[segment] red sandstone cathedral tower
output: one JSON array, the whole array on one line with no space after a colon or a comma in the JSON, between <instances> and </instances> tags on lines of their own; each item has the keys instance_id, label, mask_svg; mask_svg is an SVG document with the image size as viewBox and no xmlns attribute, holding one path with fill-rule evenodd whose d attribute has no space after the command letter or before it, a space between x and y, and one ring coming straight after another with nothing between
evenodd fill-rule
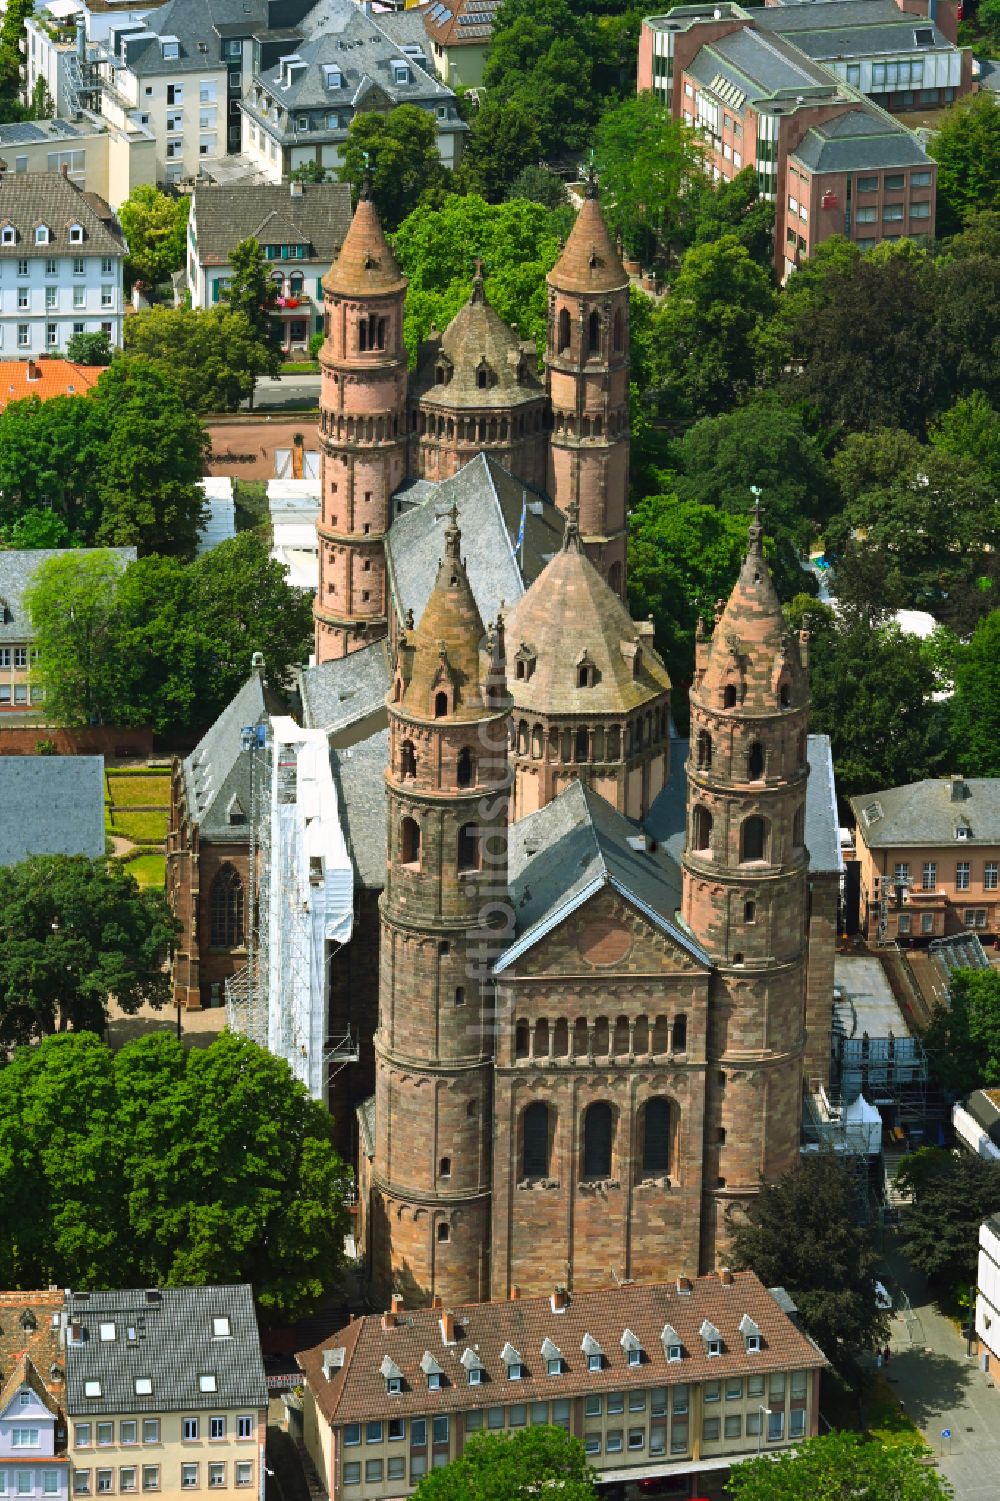
<instances>
[{"instance_id":1,"label":"red sandstone cathedral tower","mask_svg":"<svg viewBox=\"0 0 1000 1501\"><path fill-rule=\"evenodd\" d=\"M804 835L807 768L808 685L805 640L789 634L762 550L759 513L750 528L750 546L736 585L708 640L698 640L691 712L686 848L683 858L683 917L716 965L709 1004L701 1260L703 1272L713 1267L728 1238L730 1217L757 1190L761 1176L771 1181L792 1167L798 1158L802 1083L807 926L807 854Z\"/></svg>"},{"instance_id":2,"label":"red sandstone cathedral tower","mask_svg":"<svg viewBox=\"0 0 1000 1501\"><path fill-rule=\"evenodd\" d=\"M322 481L320 518L318 523L319 585L314 608L317 662L341 657L387 632L385 537L391 519L390 498L406 477L406 427L407 357L402 333L406 280L385 238L373 203L362 195L337 260L323 281L326 340L320 353Z\"/></svg>"},{"instance_id":3,"label":"red sandstone cathedral tower","mask_svg":"<svg viewBox=\"0 0 1000 1501\"><path fill-rule=\"evenodd\" d=\"M382 903L379 1020L377 1032L374 1150L370 1199L373 1289L383 1297L398 1289L412 1305L439 1295L448 1303L489 1297L490 1192L493 1026L488 968L507 901L507 739L509 716L502 620L486 635L460 553L460 535L454 511L445 532L445 555L419 626L401 638L389 701L388 870Z\"/></svg>"},{"instance_id":4,"label":"red sandstone cathedral tower","mask_svg":"<svg viewBox=\"0 0 1000 1501\"><path fill-rule=\"evenodd\" d=\"M552 424L550 443L548 489L553 500L565 513L573 502L579 506L579 526L586 553L619 597L624 595L625 579L629 436L628 278L606 228L593 179L560 258L548 276L549 294L548 340L545 363Z\"/></svg>"}]
</instances>

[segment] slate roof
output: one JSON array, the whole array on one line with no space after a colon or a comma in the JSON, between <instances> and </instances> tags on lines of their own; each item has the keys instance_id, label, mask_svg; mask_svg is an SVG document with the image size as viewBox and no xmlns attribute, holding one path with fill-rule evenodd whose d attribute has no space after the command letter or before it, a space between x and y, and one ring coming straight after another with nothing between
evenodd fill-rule
<instances>
[{"instance_id":1,"label":"slate roof","mask_svg":"<svg viewBox=\"0 0 1000 1501\"><path fill-rule=\"evenodd\" d=\"M495 619L501 605L506 609L519 599L561 545L564 519L552 502L526 486L494 460L481 453L451 478L434 486L419 504L397 513L386 544L392 600L401 622L410 608L418 621L429 597L444 550L444 533L451 504L456 505L462 536L462 549L474 595L485 623ZM527 501L523 563L519 562L514 549L524 502Z\"/></svg>"},{"instance_id":2,"label":"slate roof","mask_svg":"<svg viewBox=\"0 0 1000 1501\"><path fill-rule=\"evenodd\" d=\"M834 119L811 127L789 156L813 172L838 172L913 166L934 167L934 163L914 133L878 112L858 108L849 110Z\"/></svg>"},{"instance_id":3,"label":"slate roof","mask_svg":"<svg viewBox=\"0 0 1000 1501\"><path fill-rule=\"evenodd\" d=\"M842 866L839 837L839 823L830 739L824 735L808 735L807 740L807 760L809 767L806 795L806 844L809 854L809 870L818 873L839 872ZM670 748L670 770L667 782L651 806L643 827L657 843L666 846L674 861L679 862L683 852L686 833L686 811L687 783L685 768L689 747L687 739L672 736Z\"/></svg>"},{"instance_id":4,"label":"slate roof","mask_svg":"<svg viewBox=\"0 0 1000 1501\"><path fill-rule=\"evenodd\" d=\"M831 93L836 90L836 81L827 71L804 55L794 44L775 34L764 35L750 27L726 35L702 47L686 71L698 81L710 87L718 74L733 83L753 101L762 101L788 94L796 95L818 89Z\"/></svg>"},{"instance_id":5,"label":"slate roof","mask_svg":"<svg viewBox=\"0 0 1000 1501\"><path fill-rule=\"evenodd\" d=\"M261 243L305 243L309 250L306 258L331 264L339 253L351 221L351 192L348 183L301 184L301 194L292 194L287 185L224 186L196 184L191 217L196 227L198 256L202 265L226 265L234 245L251 236Z\"/></svg>"},{"instance_id":6,"label":"slate roof","mask_svg":"<svg viewBox=\"0 0 1000 1501\"><path fill-rule=\"evenodd\" d=\"M538 402L544 394L537 375L537 362L534 344L524 345L515 331L503 321L487 300L482 277L477 271L469 298L441 334L421 344L413 385L422 406L510 409L520 404ZM435 382L435 368L442 353L450 367L449 379L440 385ZM478 386L478 371L483 360L489 367L496 382L484 388Z\"/></svg>"},{"instance_id":7,"label":"slate roof","mask_svg":"<svg viewBox=\"0 0 1000 1501\"><path fill-rule=\"evenodd\" d=\"M100 550L40 549L0 550L0 604L6 604L6 612L0 611L0 643L22 643L32 639L32 629L28 612L23 597L39 566L51 558ZM123 568L138 557L136 547L121 547L101 550L111 552ZM0 366L0 390L2 386L3 367Z\"/></svg>"},{"instance_id":8,"label":"slate roof","mask_svg":"<svg viewBox=\"0 0 1000 1501\"><path fill-rule=\"evenodd\" d=\"M380 640L337 660L299 669L299 684L303 713L303 723L306 728L322 728L333 734L384 709L391 679L387 641Z\"/></svg>"},{"instance_id":9,"label":"slate roof","mask_svg":"<svg viewBox=\"0 0 1000 1501\"><path fill-rule=\"evenodd\" d=\"M248 824L230 825L228 811L233 798L237 798L246 818L250 817L251 777L251 752L242 748L241 735L243 727L258 723L262 718L285 711L282 700L255 670L182 764L188 815L199 825L201 837L235 843L248 843Z\"/></svg>"},{"instance_id":10,"label":"slate roof","mask_svg":"<svg viewBox=\"0 0 1000 1501\"><path fill-rule=\"evenodd\" d=\"M439 46L448 47L474 44L481 45L490 40L500 0L446 0L432 0L419 8L427 33Z\"/></svg>"},{"instance_id":11,"label":"slate roof","mask_svg":"<svg viewBox=\"0 0 1000 1501\"><path fill-rule=\"evenodd\" d=\"M887 55L923 54L937 50L953 50L952 45L931 20L902 13L892 0L802 0L798 4L769 7L754 12L754 23L767 30L792 37L794 45L816 60L843 60L848 58ZM930 42L918 43L914 37L917 30L933 34Z\"/></svg>"},{"instance_id":12,"label":"slate roof","mask_svg":"<svg viewBox=\"0 0 1000 1501\"><path fill-rule=\"evenodd\" d=\"M0 823L0 866L12 865L33 855L82 855L94 860L105 852L104 820L104 765L103 756L0 756L0 805L6 812Z\"/></svg>"},{"instance_id":13,"label":"slate roof","mask_svg":"<svg viewBox=\"0 0 1000 1501\"><path fill-rule=\"evenodd\" d=\"M1000 1089L977 1089L964 1101L964 1109L985 1132L994 1146L1000 1147Z\"/></svg>"},{"instance_id":14,"label":"slate roof","mask_svg":"<svg viewBox=\"0 0 1000 1501\"><path fill-rule=\"evenodd\" d=\"M121 230L109 206L95 194L82 192L68 177L56 172L42 172L14 174L7 172L0 177L0 227L12 224L18 233L15 245L0 245L0 258L30 258L72 255L123 257L127 249ZM83 244L70 244L69 229L71 224L79 224L84 232ZM35 228L44 224L50 231L48 244L35 245Z\"/></svg>"},{"instance_id":15,"label":"slate roof","mask_svg":"<svg viewBox=\"0 0 1000 1501\"><path fill-rule=\"evenodd\" d=\"M174 75L196 70L203 73L224 68L218 37L227 36L250 36L266 28L268 17L267 0L169 0L166 5L145 15L145 33L129 37L125 48L128 68L139 76ZM163 58L159 37L177 38L179 55L175 58ZM208 43L208 53L199 49L199 43Z\"/></svg>"},{"instance_id":16,"label":"slate roof","mask_svg":"<svg viewBox=\"0 0 1000 1501\"><path fill-rule=\"evenodd\" d=\"M441 1310L423 1308L396 1314L395 1327L385 1328L379 1316L359 1317L319 1346L296 1355L322 1414L330 1425L396 1416L425 1415L491 1407L500 1399L524 1402L653 1385L667 1385L762 1372L819 1369L828 1363L817 1345L795 1326L753 1272L736 1272L728 1286L715 1274L695 1279L685 1294L677 1284L633 1284L572 1295L564 1312L554 1313L549 1296L461 1306L452 1310L454 1340L446 1343ZM386 1355L402 1370L403 1390L388 1397L380 1368ZM605 1359L602 1371L590 1372L581 1346L588 1332L601 1344ZM761 1331L762 1349L749 1355L738 1325L747 1315ZM420 1361L429 1353L443 1370L441 1391L429 1392ZM470 1388L461 1358L466 1348L477 1353L482 1369L482 1385ZM640 1366L630 1368L620 1340L627 1329L637 1336L644 1356ZM684 1354L679 1361L668 1362L661 1336L667 1323L677 1332ZM548 1377L541 1346L550 1339L563 1357L563 1373ZM720 1332L722 1355L710 1358L699 1330L705 1319ZM508 1344L522 1358L524 1379L510 1383L502 1353ZM338 1352L329 1379L323 1370L324 1351Z\"/></svg>"},{"instance_id":17,"label":"slate roof","mask_svg":"<svg viewBox=\"0 0 1000 1501\"><path fill-rule=\"evenodd\" d=\"M251 1286L244 1284L150 1290L132 1289L90 1293L66 1292L66 1309L71 1322L80 1319L82 1338L69 1337L66 1350L67 1411L73 1417L104 1414L263 1408L268 1399ZM136 1378L149 1378L152 1390L147 1396L135 1393ZM229 1335L215 1336L213 1319L227 1318ZM215 1375L215 1391L200 1390L201 1375ZM87 1396L84 1383L97 1381L100 1386L100 1396ZM101 1339L101 1324L114 1324L114 1339Z\"/></svg>"},{"instance_id":18,"label":"slate roof","mask_svg":"<svg viewBox=\"0 0 1000 1501\"><path fill-rule=\"evenodd\" d=\"M516 916L516 939L496 963L497 972L504 970L600 888L611 884L704 967L712 966L708 955L676 920L681 897L681 872L675 853L658 846L657 851L633 848L628 841L637 837L639 829L597 794L575 779L548 805L511 826L509 840L509 876L511 900Z\"/></svg>"},{"instance_id":19,"label":"slate roof","mask_svg":"<svg viewBox=\"0 0 1000 1501\"><path fill-rule=\"evenodd\" d=\"M898 787L852 797L850 803L861 835L869 849L909 845L946 845L956 850L965 845L1000 845L1000 778L958 778L963 793L957 800L952 798L951 777L924 780ZM955 834L960 826L968 831L962 837Z\"/></svg>"},{"instance_id":20,"label":"slate roof","mask_svg":"<svg viewBox=\"0 0 1000 1501\"><path fill-rule=\"evenodd\" d=\"M356 885L369 890L381 890L385 884L387 855L387 829L386 798L384 774L388 763L388 729L382 729L352 744L331 748L331 769L343 818L343 831L354 870Z\"/></svg>"},{"instance_id":21,"label":"slate roof","mask_svg":"<svg viewBox=\"0 0 1000 1501\"><path fill-rule=\"evenodd\" d=\"M13 401L35 396L44 401L58 395L84 394L95 385L103 372L100 367L79 365L64 359L55 358L38 360L6 360L0 363L0 410Z\"/></svg>"},{"instance_id":22,"label":"slate roof","mask_svg":"<svg viewBox=\"0 0 1000 1501\"><path fill-rule=\"evenodd\" d=\"M52 1327L52 1316L61 1316L63 1305L62 1290L34 1291L0 1291L0 1388L5 1388L18 1365L27 1355L51 1397L60 1406L65 1402L64 1358L60 1342L60 1329Z\"/></svg>"}]
</instances>

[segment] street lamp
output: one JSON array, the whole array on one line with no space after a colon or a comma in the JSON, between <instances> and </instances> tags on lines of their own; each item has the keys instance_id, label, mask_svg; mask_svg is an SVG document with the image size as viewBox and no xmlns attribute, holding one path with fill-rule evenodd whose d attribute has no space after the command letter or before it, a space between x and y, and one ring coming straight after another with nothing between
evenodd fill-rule
<instances>
[{"instance_id":1,"label":"street lamp","mask_svg":"<svg viewBox=\"0 0 1000 1501\"><path fill-rule=\"evenodd\" d=\"M772 1414L772 1410L765 1406L761 1405L758 1410L761 1419L758 1434L758 1448L757 1452L760 1456L764 1427L764 1417L770 1417Z\"/></svg>"}]
</instances>

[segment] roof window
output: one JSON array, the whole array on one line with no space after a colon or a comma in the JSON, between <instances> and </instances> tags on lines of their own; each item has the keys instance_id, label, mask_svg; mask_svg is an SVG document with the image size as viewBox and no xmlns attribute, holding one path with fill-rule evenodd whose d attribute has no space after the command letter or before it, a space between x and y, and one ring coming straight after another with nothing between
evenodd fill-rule
<instances>
[{"instance_id":1,"label":"roof window","mask_svg":"<svg viewBox=\"0 0 1000 1501\"><path fill-rule=\"evenodd\" d=\"M209 1373L203 1373L199 1375L199 1390L203 1393L215 1393L217 1390L217 1379L215 1374Z\"/></svg>"},{"instance_id":2,"label":"roof window","mask_svg":"<svg viewBox=\"0 0 1000 1501\"><path fill-rule=\"evenodd\" d=\"M36 245L43 245L50 243L51 235L48 226L41 224L35 227L34 237Z\"/></svg>"},{"instance_id":3,"label":"roof window","mask_svg":"<svg viewBox=\"0 0 1000 1501\"><path fill-rule=\"evenodd\" d=\"M402 1371L388 1355L383 1358L380 1368L380 1373L385 1380L386 1395L401 1395L403 1384Z\"/></svg>"},{"instance_id":4,"label":"roof window","mask_svg":"<svg viewBox=\"0 0 1000 1501\"><path fill-rule=\"evenodd\" d=\"M664 1327L661 1333L661 1340L668 1362L679 1362L683 1356L683 1349L682 1342L676 1330L668 1323Z\"/></svg>"},{"instance_id":5,"label":"roof window","mask_svg":"<svg viewBox=\"0 0 1000 1501\"><path fill-rule=\"evenodd\" d=\"M101 1342L111 1342L115 1340L116 1334L116 1328L114 1322L101 1322L99 1328Z\"/></svg>"},{"instance_id":6,"label":"roof window","mask_svg":"<svg viewBox=\"0 0 1000 1501\"><path fill-rule=\"evenodd\" d=\"M479 1355L470 1348L466 1348L460 1358L460 1362L467 1372L468 1385L478 1385L482 1383L483 1371L483 1366Z\"/></svg>"},{"instance_id":7,"label":"roof window","mask_svg":"<svg viewBox=\"0 0 1000 1501\"><path fill-rule=\"evenodd\" d=\"M443 1371L440 1365L429 1351L425 1351L420 1362L420 1366L427 1379L427 1387L429 1391L441 1391Z\"/></svg>"},{"instance_id":8,"label":"roof window","mask_svg":"<svg viewBox=\"0 0 1000 1501\"><path fill-rule=\"evenodd\" d=\"M103 1394L100 1380L87 1380L84 1384L84 1395L89 1398L100 1398Z\"/></svg>"},{"instance_id":9,"label":"roof window","mask_svg":"<svg viewBox=\"0 0 1000 1501\"><path fill-rule=\"evenodd\" d=\"M152 1391L151 1379L147 1377L136 1377L134 1384L136 1395L141 1396L151 1395Z\"/></svg>"},{"instance_id":10,"label":"roof window","mask_svg":"<svg viewBox=\"0 0 1000 1501\"><path fill-rule=\"evenodd\" d=\"M637 1336L630 1330L626 1328L621 1337L620 1344L626 1354L629 1367L637 1367L642 1364L643 1351L641 1343Z\"/></svg>"},{"instance_id":11,"label":"roof window","mask_svg":"<svg viewBox=\"0 0 1000 1501\"><path fill-rule=\"evenodd\" d=\"M739 1330L744 1339L746 1353L758 1353L761 1349L761 1333L759 1327L749 1315L744 1314L739 1325Z\"/></svg>"},{"instance_id":12,"label":"roof window","mask_svg":"<svg viewBox=\"0 0 1000 1501\"><path fill-rule=\"evenodd\" d=\"M74 223L69 226L69 242L75 244L79 244L83 242L84 238L84 231L82 226L78 223Z\"/></svg>"},{"instance_id":13,"label":"roof window","mask_svg":"<svg viewBox=\"0 0 1000 1501\"><path fill-rule=\"evenodd\" d=\"M601 1371L604 1367L604 1353L598 1341L588 1332L584 1336L581 1346L582 1352L586 1355L588 1371L593 1372Z\"/></svg>"},{"instance_id":14,"label":"roof window","mask_svg":"<svg viewBox=\"0 0 1000 1501\"><path fill-rule=\"evenodd\" d=\"M230 1321L228 1316L213 1317L213 1338L219 1339L230 1337Z\"/></svg>"},{"instance_id":15,"label":"roof window","mask_svg":"<svg viewBox=\"0 0 1000 1501\"><path fill-rule=\"evenodd\" d=\"M507 1376L509 1380L522 1380L524 1375L524 1367L521 1355L508 1341L501 1350L501 1358L507 1368Z\"/></svg>"}]
</instances>

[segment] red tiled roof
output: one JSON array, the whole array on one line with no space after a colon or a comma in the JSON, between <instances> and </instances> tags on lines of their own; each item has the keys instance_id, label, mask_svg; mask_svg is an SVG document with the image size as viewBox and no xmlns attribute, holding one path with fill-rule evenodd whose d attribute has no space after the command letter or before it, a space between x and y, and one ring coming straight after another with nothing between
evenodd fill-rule
<instances>
[{"instance_id":1,"label":"red tiled roof","mask_svg":"<svg viewBox=\"0 0 1000 1501\"><path fill-rule=\"evenodd\" d=\"M0 410L10 402L35 395L44 400L61 395L84 394L94 386L102 373L100 366L84 366L62 359L48 359L0 362Z\"/></svg>"},{"instance_id":2,"label":"red tiled roof","mask_svg":"<svg viewBox=\"0 0 1000 1501\"><path fill-rule=\"evenodd\" d=\"M325 1343L296 1356L322 1414L333 1425L376 1418L457 1411L491 1406L502 1400L532 1401L640 1386L664 1385L759 1372L817 1368L828 1364L820 1349L791 1321L753 1272L738 1272L728 1285L714 1274L694 1280L687 1294L676 1284L632 1284L571 1296L565 1312L554 1312L548 1297L469 1305L449 1310L455 1326L455 1342L445 1343L441 1309L406 1310L396 1314L396 1327L384 1328L380 1316L360 1317ZM444 1370L442 1390L430 1393L420 1360L428 1351ZM380 1368L387 1355L403 1375L403 1392L389 1397ZM603 1370L591 1372L580 1344L588 1333L599 1343L604 1356ZM562 1374L550 1377L540 1347L547 1338L557 1346L565 1366ZM762 1349L748 1355L739 1325L746 1314L760 1330ZM669 1362L660 1336L668 1323L676 1331L684 1352L682 1360ZM501 1353L509 1342L525 1366L522 1380L510 1382ZM636 1336L644 1353L641 1365L630 1368L621 1341L626 1328ZM722 1338L722 1354L710 1358L699 1330L706 1319ZM482 1384L470 1387L461 1357L468 1348L482 1365ZM340 1365L324 1375L324 1352L335 1351Z\"/></svg>"},{"instance_id":3,"label":"red tiled roof","mask_svg":"<svg viewBox=\"0 0 1000 1501\"><path fill-rule=\"evenodd\" d=\"M6 1391L13 1374L27 1357L38 1379L27 1378L32 1385L43 1385L54 1407L62 1408L65 1397L65 1355L60 1343L60 1329L52 1326L53 1315L62 1315L63 1295L60 1290L50 1291L0 1292L0 1391ZM55 1380L50 1373L53 1366L59 1366L60 1376Z\"/></svg>"},{"instance_id":4,"label":"red tiled roof","mask_svg":"<svg viewBox=\"0 0 1000 1501\"><path fill-rule=\"evenodd\" d=\"M421 7L426 30L434 42L443 47L471 44L483 44L491 39L495 16L501 0L430 0L427 5Z\"/></svg>"}]
</instances>

